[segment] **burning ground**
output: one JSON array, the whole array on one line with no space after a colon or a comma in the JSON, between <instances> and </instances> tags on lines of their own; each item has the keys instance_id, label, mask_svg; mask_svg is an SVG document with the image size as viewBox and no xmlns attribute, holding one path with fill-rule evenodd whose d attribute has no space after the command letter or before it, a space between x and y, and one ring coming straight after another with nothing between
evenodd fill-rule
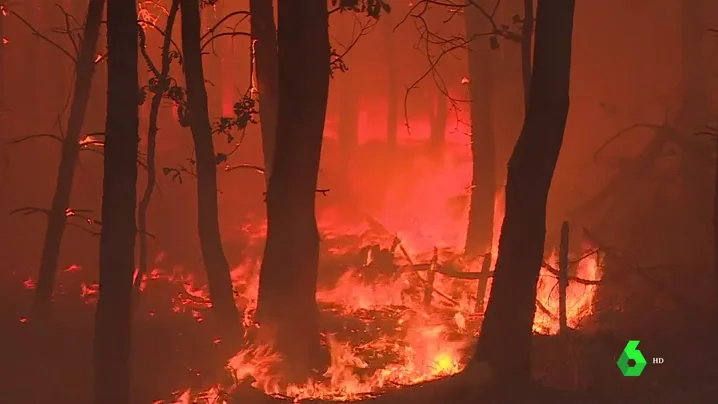
<instances>
[{"instance_id":1,"label":"burning ground","mask_svg":"<svg viewBox=\"0 0 718 404\"><path fill-rule=\"evenodd\" d=\"M242 348L227 361L226 369L233 380L249 383L256 389L271 395L296 399L357 400L384 390L418 383L454 374L463 369L466 356L478 331L487 294L481 303L477 301L478 275L484 266L494 267L490 255L468 259L457 253L458 246L445 246L427 251L422 250L421 237L404 229L393 233L371 217L351 222L341 219L347 215L330 209L320 217L320 227L323 231L323 254L317 298L320 305L324 343L331 355L331 366L321 377L304 385L286 385L274 366L283 359L269 345ZM168 266L162 253L155 261L153 270L143 278L140 316L144 320L168 316L170 312L203 324L210 305L206 284L188 269ZM601 253L594 247L586 245L571 254L571 281L567 289L568 324L575 329L590 323L597 284L588 281L599 280L601 275ZM244 311L250 336L260 331L260 327L252 322L252 316L256 302L258 274L265 227L263 222L245 224L244 228L249 237L246 260L232 270L232 276L238 304ZM537 334L550 335L558 332L557 254L547 257L538 288L537 309L534 329ZM81 300L87 305L95 304L98 286L89 282L79 266L71 266L62 272L62 299ZM216 372L215 379L203 377L205 387L177 386L176 403L189 403L199 399L209 403L218 391L231 390L232 386ZM24 289L32 290L35 286L32 278L22 281ZM31 328L26 318L15 319ZM226 342L214 337L215 346ZM219 387L206 389L214 383ZM499 220L502 212L495 212Z\"/></svg>"}]
</instances>

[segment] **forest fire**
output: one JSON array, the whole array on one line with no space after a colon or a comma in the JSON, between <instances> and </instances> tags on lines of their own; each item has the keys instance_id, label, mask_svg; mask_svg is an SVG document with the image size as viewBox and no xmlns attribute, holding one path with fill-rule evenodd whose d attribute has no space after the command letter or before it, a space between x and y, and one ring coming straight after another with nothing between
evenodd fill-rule
<instances>
[{"instance_id":1,"label":"forest fire","mask_svg":"<svg viewBox=\"0 0 718 404\"><path fill-rule=\"evenodd\" d=\"M715 401L718 370L689 355L715 331L685 318L718 318L704 296L714 296L718 232L715 169L715 138L714 61L707 48L711 2L666 0L659 7L621 2L529 1L443 2L247 0L64 1L55 7L29 0L0 7L0 82L0 131L4 136L1 207L12 215L3 224L0 326L5 367L3 400L12 403L61 402L107 404L257 404L359 402L383 404L486 403L609 403L638 397L671 404L689 390ZM626 367L642 373L642 365L612 358L639 338L648 369L644 378L627 378ZM702 369L709 377L656 389L683 369ZM651 106L660 97L662 122Z\"/></svg>"},{"instance_id":2,"label":"forest fire","mask_svg":"<svg viewBox=\"0 0 718 404\"><path fill-rule=\"evenodd\" d=\"M452 278L438 274L434 284L434 297L428 305L423 299L426 281L417 269L421 260L433 253L399 246L389 261L383 259L381 248L374 258L370 248L363 256L359 251L364 243L382 243L384 255L395 241L388 235L371 234L366 226L347 231L347 226L339 226L337 212L329 210L319 225L327 236L323 269L330 271L339 268L340 274L329 284L321 285L317 295L325 328L323 341L331 356L331 365L322 378L300 386L283 384L281 374L274 373L274 365L283 359L270 345L252 346L239 352L228 361L227 368L235 380L246 383L249 379L253 387L268 394L303 399L355 400L388 388L414 384L459 372L478 332L482 314L476 300L477 281ZM152 293L151 283L164 282L178 286L180 290L172 299L172 312L187 313L200 322L211 305L207 286L190 272L178 267L168 272L162 270L164 254L159 254L154 263L155 268L143 277L139 290ZM558 278L546 268L558 268L558 254L554 253L547 258L537 289L537 309L534 322L534 332L547 335L558 333ZM257 258L249 258L231 272L238 305L245 311L245 325L254 326L252 319L257 300L257 285L260 263ZM597 286L570 282L567 288L567 323L572 328L580 327L582 320L592 314L594 296ZM577 279L597 280L601 278L600 255L593 247L585 246L572 262L571 274ZM437 264L462 272L478 271L485 257L466 260L457 253L460 248L442 248ZM260 224L245 227L253 243L261 248L267 226ZM98 290L97 284L80 283L81 296L89 305L96 302ZM188 398L209 400L218 391L212 390L197 395L187 391L179 397L177 403L193 402ZM408 239L421 240L422 236L401 231ZM76 273L80 268L72 265L64 273ZM25 288L34 289L33 280L25 280ZM497 208L496 222L501 224L502 212ZM489 299L491 282L489 278L485 302ZM493 249L496 257L497 246L495 241ZM156 316L153 309L147 315Z\"/></svg>"}]
</instances>

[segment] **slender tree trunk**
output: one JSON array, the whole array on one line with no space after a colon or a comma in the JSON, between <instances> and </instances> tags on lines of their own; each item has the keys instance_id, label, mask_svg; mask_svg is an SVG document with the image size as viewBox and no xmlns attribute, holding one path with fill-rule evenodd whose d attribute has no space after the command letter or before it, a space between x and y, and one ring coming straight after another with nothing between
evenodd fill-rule
<instances>
[{"instance_id":1,"label":"slender tree trunk","mask_svg":"<svg viewBox=\"0 0 718 404\"><path fill-rule=\"evenodd\" d=\"M718 158L715 163L714 185L713 218L713 223L714 241L713 249L715 280L714 278L715 284L716 301L718 302ZM718 154L718 137L715 140L715 150Z\"/></svg>"},{"instance_id":2,"label":"slender tree trunk","mask_svg":"<svg viewBox=\"0 0 718 404\"><path fill-rule=\"evenodd\" d=\"M306 380L313 369L319 369L326 364L319 341L318 307L315 299L319 256L319 238L315 214L315 201L329 84L329 47L327 2L323 0L309 0L302 2L291 0L279 0L278 11L279 107L274 166L266 198L268 222L267 240L260 273L257 318L263 328L270 331L276 347L285 357L286 373L290 381Z\"/></svg>"},{"instance_id":3,"label":"slender tree trunk","mask_svg":"<svg viewBox=\"0 0 718 404\"><path fill-rule=\"evenodd\" d=\"M359 92L352 83L349 77L342 77L337 80L342 80L340 86L342 100L339 111L338 134L338 140L341 166L339 166L342 189L350 189L350 170L352 158L358 145Z\"/></svg>"},{"instance_id":4,"label":"slender tree trunk","mask_svg":"<svg viewBox=\"0 0 718 404\"><path fill-rule=\"evenodd\" d=\"M81 133L90 96L90 92L95 68L96 51L103 11L105 4L105 0L90 0L80 52L76 66L76 75L66 133L62 143L61 156L53 198L47 224L40 261L38 280L34 304L34 315L41 318L49 315L61 246L72 190L74 174L80 149Z\"/></svg>"},{"instance_id":5,"label":"slender tree trunk","mask_svg":"<svg viewBox=\"0 0 718 404\"><path fill-rule=\"evenodd\" d=\"M491 247L493 236L494 205L497 190L496 149L492 117L492 76L490 59L491 47L483 41L483 36L476 36L489 31L491 27L485 16L475 7L467 7L465 16L467 36L477 38L469 46L468 62L469 66L469 82L471 122L472 184L465 250L466 254L470 256L486 253ZM486 5L480 2L481 7Z\"/></svg>"},{"instance_id":6,"label":"slender tree trunk","mask_svg":"<svg viewBox=\"0 0 718 404\"><path fill-rule=\"evenodd\" d=\"M141 199L138 206L139 254L139 262L138 275L135 281L135 289L138 289L142 282L143 275L147 273L148 267L147 224L147 213L154 191L157 179L156 164L156 151L158 127L157 122L161 103L168 86L171 61L170 49L174 24L179 6L179 0L172 0L168 14L161 53L160 77L156 77L158 83L153 95L150 106L146 156L147 182Z\"/></svg>"},{"instance_id":7,"label":"slender tree trunk","mask_svg":"<svg viewBox=\"0 0 718 404\"><path fill-rule=\"evenodd\" d=\"M534 4L533 0L523 0L524 8L524 19L522 29L521 52L521 66L524 101L524 114L528 109L532 69L532 49L534 25Z\"/></svg>"},{"instance_id":8,"label":"slender tree trunk","mask_svg":"<svg viewBox=\"0 0 718 404\"><path fill-rule=\"evenodd\" d=\"M95 319L93 404L130 404L131 311L131 304L133 287L135 240L136 236L135 217L138 173L137 158L139 146L138 71L138 35L136 1L109 0L108 4L107 21L108 49L111 55L108 60L108 90L102 209L102 226L100 240L100 290Z\"/></svg>"},{"instance_id":9,"label":"slender tree trunk","mask_svg":"<svg viewBox=\"0 0 718 404\"><path fill-rule=\"evenodd\" d=\"M546 211L548 194L562 143L569 106L569 85L574 8L575 0L538 0L533 72L529 106L521 133L509 161L506 191L506 207L492 289L473 363L487 362L498 381L528 382L531 374L530 349L538 278L543 259L546 225Z\"/></svg>"},{"instance_id":10,"label":"slender tree trunk","mask_svg":"<svg viewBox=\"0 0 718 404\"><path fill-rule=\"evenodd\" d=\"M240 335L241 317L235 303L230 274L230 267L223 249L219 226L219 220L216 164L211 125L208 112L208 104L200 48L200 13L198 0L181 0L181 25L185 78L187 89L187 107L189 112L190 124L195 151L197 181L198 229L201 251L208 279L208 284L214 310L225 331Z\"/></svg>"},{"instance_id":11,"label":"slender tree trunk","mask_svg":"<svg viewBox=\"0 0 718 404\"><path fill-rule=\"evenodd\" d=\"M387 13L381 17L387 21L383 21L386 36L385 40L387 56L388 72L388 88L387 111L387 141L389 150L393 152L397 149L398 137L397 128L399 119L398 114L399 93L398 72L397 64L395 55L396 49L395 42L394 25L391 13Z\"/></svg>"},{"instance_id":12,"label":"slender tree trunk","mask_svg":"<svg viewBox=\"0 0 718 404\"><path fill-rule=\"evenodd\" d=\"M430 128L430 154L435 157L441 157L445 146L446 134L446 125L448 117L448 104L446 96L439 88L433 89L434 95L433 109L431 117Z\"/></svg>"},{"instance_id":13,"label":"slender tree trunk","mask_svg":"<svg viewBox=\"0 0 718 404\"><path fill-rule=\"evenodd\" d=\"M24 90L28 111L36 107L39 93L38 89L40 88L42 82L40 73L41 71L38 61L40 53L38 49L42 40L31 35L27 35L28 42L23 53L23 63L26 68L24 72L24 83L26 83ZM24 18L36 25L40 26L37 21L40 14L37 7L37 0L25 0L22 5L22 10ZM36 123L30 127L36 127Z\"/></svg>"},{"instance_id":14,"label":"slender tree trunk","mask_svg":"<svg viewBox=\"0 0 718 404\"><path fill-rule=\"evenodd\" d=\"M277 124L278 91L277 41L272 0L250 0L251 32L254 54L255 71L259 96L259 109L264 160L265 176L267 183L271 174L275 144Z\"/></svg>"},{"instance_id":15,"label":"slender tree trunk","mask_svg":"<svg viewBox=\"0 0 718 404\"><path fill-rule=\"evenodd\" d=\"M5 103L5 93L6 89L5 82L5 46L1 43L5 37L5 15L0 15L0 133L4 134L5 125L7 117L7 106ZM4 6L3 4L3 10L0 11L5 14Z\"/></svg>"}]
</instances>

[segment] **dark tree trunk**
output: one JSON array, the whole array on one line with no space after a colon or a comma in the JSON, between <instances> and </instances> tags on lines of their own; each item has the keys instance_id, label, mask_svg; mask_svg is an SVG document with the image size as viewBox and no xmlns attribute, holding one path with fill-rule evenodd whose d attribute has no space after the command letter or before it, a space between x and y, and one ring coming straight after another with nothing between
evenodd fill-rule
<instances>
[{"instance_id":1,"label":"dark tree trunk","mask_svg":"<svg viewBox=\"0 0 718 404\"><path fill-rule=\"evenodd\" d=\"M223 249L219 226L218 198L216 164L211 125L208 112L208 104L200 48L200 12L198 0L181 0L181 20L182 44L184 60L183 64L187 89L187 106L195 152L197 183L198 229L201 251L206 271L213 308L222 327L233 335L240 335L241 317L235 303L230 274L230 267Z\"/></svg>"},{"instance_id":2,"label":"dark tree trunk","mask_svg":"<svg viewBox=\"0 0 718 404\"><path fill-rule=\"evenodd\" d=\"M81 134L88 104L95 67L96 51L103 11L105 4L105 0L90 0L88 10L80 52L77 62L73 96L67 126L67 131L62 143L61 159L58 170L56 184L46 229L40 261L38 280L34 304L34 315L40 318L47 317L49 314L63 235L72 191L74 174L80 149Z\"/></svg>"},{"instance_id":3,"label":"dark tree trunk","mask_svg":"<svg viewBox=\"0 0 718 404\"><path fill-rule=\"evenodd\" d=\"M469 90L470 94L472 171L472 182L465 251L468 256L483 254L490 250L493 237L493 227L495 200L497 188L496 157L496 148L493 130L492 109L492 76L490 58L491 47L483 41L484 36L477 36L490 31L491 27L485 16L475 6L466 9L466 24L467 36L476 38L469 46L468 62L469 66Z\"/></svg>"},{"instance_id":4,"label":"dark tree trunk","mask_svg":"<svg viewBox=\"0 0 718 404\"><path fill-rule=\"evenodd\" d=\"M130 404L131 312L133 284L136 228L135 214L137 193L136 188L138 174L137 159L139 146L138 71L138 34L136 2L128 0L109 0L107 15L107 31L108 49L111 55L108 60L108 89L102 208L102 226L100 240L100 289L95 318L93 404Z\"/></svg>"},{"instance_id":5,"label":"dark tree trunk","mask_svg":"<svg viewBox=\"0 0 718 404\"><path fill-rule=\"evenodd\" d=\"M250 0L251 34L254 45L255 70L259 95L259 108L265 172L265 178L268 182L272 168L277 126L278 88L277 43L276 30L272 0Z\"/></svg>"},{"instance_id":6,"label":"dark tree trunk","mask_svg":"<svg viewBox=\"0 0 718 404\"><path fill-rule=\"evenodd\" d=\"M521 66L523 90L524 102L524 114L528 109L532 68L532 49L534 25L534 4L533 0L523 0L524 6L524 19L522 29L521 52Z\"/></svg>"},{"instance_id":7,"label":"dark tree trunk","mask_svg":"<svg viewBox=\"0 0 718 404\"><path fill-rule=\"evenodd\" d=\"M715 163L714 186L713 215L713 233L714 231L713 249L714 267L716 302L718 302L718 158ZM715 150L718 154L718 137L715 141Z\"/></svg>"},{"instance_id":8,"label":"dark tree trunk","mask_svg":"<svg viewBox=\"0 0 718 404\"><path fill-rule=\"evenodd\" d=\"M306 380L312 369L322 370L327 358L323 356L319 341L318 307L315 299L319 254L319 238L315 214L315 201L329 84L329 47L327 2L323 0L309 0L302 2L291 0L278 0L278 17L279 106L275 158L266 198L268 223L267 239L260 273L257 318L263 329L268 329L277 349L285 356L286 374L290 380Z\"/></svg>"},{"instance_id":9,"label":"dark tree trunk","mask_svg":"<svg viewBox=\"0 0 718 404\"><path fill-rule=\"evenodd\" d=\"M168 14L161 53L161 62L157 86L153 94L150 106L146 156L147 182L141 199L138 206L138 222L139 260L138 275L135 282L135 289L138 289L142 282L143 275L148 272L147 213L154 191L157 179L156 164L156 149L158 128L157 124L160 106L168 86L171 61L170 51L174 24L179 6L179 0L172 0Z\"/></svg>"},{"instance_id":10,"label":"dark tree trunk","mask_svg":"<svg viewBox=\"0 0 718 404\"><path fill-rule=\"evenodd\" d=\"M546 225L546 212L548 193L561 147L569 106L569 84L574 7L575 0L538 0L533 72L529 106L521 133L509 161L506 191L506 207L492 289L473 363L485 362L499 381L514 380L520 382L528 381L531 374L530 349L538 278L543 259Z\"/></svg>"}]
</instances>

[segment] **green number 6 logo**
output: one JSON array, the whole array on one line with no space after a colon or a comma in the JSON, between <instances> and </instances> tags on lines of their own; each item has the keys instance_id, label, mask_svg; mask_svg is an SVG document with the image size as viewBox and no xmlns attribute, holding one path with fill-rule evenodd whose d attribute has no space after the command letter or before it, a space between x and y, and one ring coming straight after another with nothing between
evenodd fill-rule
<instances>
[{"instance_id":1,"label":"green number 6 logo","mask_svg":"<svg viewBox=\"0 0 718 404\"><path fill-rule=\"evenodd\" d=\"M624 376L636 377L641 375L646 366L647 362L641 351L637 349L640 341L638 340L630 340L627 344L617 362L618 367ZM632 360L633 364L628 363Z\"/></svg>"}]
</instances>

